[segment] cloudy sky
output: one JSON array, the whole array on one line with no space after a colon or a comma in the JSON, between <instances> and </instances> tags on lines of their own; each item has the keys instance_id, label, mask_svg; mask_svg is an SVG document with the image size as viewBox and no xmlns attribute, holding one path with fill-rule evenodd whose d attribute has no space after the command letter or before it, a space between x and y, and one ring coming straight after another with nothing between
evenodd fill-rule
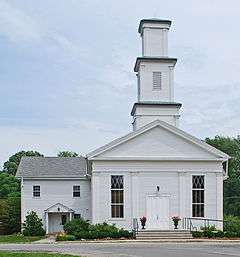
<instances>
[{"instance_id":1,"label":"cloudy sky","mask_svg":"<svg viewBox=\"0 0 240 257\"><path fill-rule=\"evenodd\" d=\"M175 72L175 100L183 103L180 126L184 130L200 138L218 135L237 136L240 129L240 109L239 105L240 91L240 36L239 32L240 16L240 5L238 0L171 0L150 0L146 1L132 0L113 1L107 0L0 0L0 161L0 166L11 155L20 150L36 150L51 156L62 150L70 150L84 154L131 130L130 110L136 98L136 79L133 70L135 59L141 52L140 38L137 32L139 20L143 18L167 18L173 21L169 37L169 52L171 57L177 57L178 61Z\"/></svg>"}]
</instances>

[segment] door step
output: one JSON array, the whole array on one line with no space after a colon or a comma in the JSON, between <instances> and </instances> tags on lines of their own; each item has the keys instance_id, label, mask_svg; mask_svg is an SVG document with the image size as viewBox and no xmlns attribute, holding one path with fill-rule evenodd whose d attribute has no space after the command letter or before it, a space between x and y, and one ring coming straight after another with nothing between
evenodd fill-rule
<instances>
[{"instance_id":1,"label":"door step","mask_svg":"<svg viewBox=\"0 0 240 257\"><path fill-rule=\"evenodd\" d=\"M191 239L192 237L191 233L190 231L182 230L177 230L179 231L173 230L140 230L136 235L136 239L140 240L153 239Z\"/></svg>"}]
</instances>

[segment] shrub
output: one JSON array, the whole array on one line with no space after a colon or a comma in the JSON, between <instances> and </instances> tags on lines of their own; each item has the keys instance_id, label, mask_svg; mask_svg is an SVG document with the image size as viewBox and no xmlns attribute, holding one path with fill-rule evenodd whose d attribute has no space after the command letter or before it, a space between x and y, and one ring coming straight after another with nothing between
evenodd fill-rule
<instances>
[{"instance_id":1,"label":"shrub","mask_svg":"<svg viewBox=\"0 0 240 257\"><path fill-rule=\"evenodd\" d=\"M26 236L41 236L45 235L45 230L44 232L42 221L34 211L32 211L26 216L26 220L24 224L23 225L23 235Z\"/></svg>"},{"instance_id":2,"label":"shrub","mask_svg":"<svg viewBox=\"0 0 240 257\"><path fill-rule=\"evenodd\" d=\"M65 233L58 233L56 237L56 241L75 241L76 239L77 238L73 235L68 235Z\"/></svg>"},{"instance_id":3,"label":"shrub","mask_svg":"<svg viewBox=\"0 0 240 257\"><path fill-rule=\"evenodd\" d=\"M224 231L226 231L240 233L240 217L234 216L228 215L230 216L225 216L224 219Z\"/></svg>"},{"instance_id":4,"label":"shrub","mask_svg":"<svg viewBox=\"0 0 240 257\"><path fill-rule=\"evenodd\" d=\"M193 231L191 232L193 237L196 238L204 237L203 236L203 232L201 231Z\"/></svg>"},{"instance_id":5,"label":"shrub","mask_svg":"<svg viewBox=\"0 0 240 257\"><path fill-rule=\"evenodd\" d=\"M219 230L215 232L215 237L223 238L225 235L223 231Z\"/></svg>"},{"instance_id":6,"label":"shrub","mask_svg":"<svg viewBox=\"0 0 240 257\"><path fill-rule=\"evenodd\" d=\"M224 236L228 238L238 237L236 236L238 236L237 232L230 231L226 231L225 233L224 231Z\"/></svg>"},{"instance_id":7,"label":"shrub","mask_svg":"<svg viewBox=\"0 0 240 257\"><path fill-rule=\"evenodd\" d=\"M81 218L82 219L75 219L66 223L64 226L64 230L67 234L75 236L76 239L92 239L113 238L119 238L123 237L128 238L132 237L132 233L126 230L117 228L115 225L108 224L105 222L100 224L90 225L89 221L85 221L85 220Z\"/></svg>"},{"instance_id":8,"label":"shrub","mask_svg":"<svg viewBox=\"0 0 240 257\"><path fill-rule=\"evenodd\" d=\"M88 231L90 225L89 221L85 220L81 218L77 219L74 219L65 223L64 226L64 230L67 234L76 235L74 234L80 232L84 231Z\"/></svg>"}]
</instances>

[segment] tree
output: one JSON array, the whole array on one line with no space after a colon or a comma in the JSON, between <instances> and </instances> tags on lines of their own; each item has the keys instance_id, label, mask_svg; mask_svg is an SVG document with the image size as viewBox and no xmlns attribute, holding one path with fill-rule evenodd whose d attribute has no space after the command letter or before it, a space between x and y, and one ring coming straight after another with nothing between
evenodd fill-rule
<instances>
[{"instance_id":1,"label":"tree","mask_svg":"<svg viewBox=\"0 0 240 257\"><path fill-rule=\"evenodd\" d=\"M58 153L57 156L60 157L76 157L79 155L75 152L69 151L62 151Z\"/></svg>"},{"instance_id":2,"label":"tree","mask_svg":"<svg viewBox=\"0 0 240 257\"><path fill-rule=\"evenodd\" d=\"M33 211L32 211L26 215L26 219L23 225L23 234L26 236L40 236L45 235L45 230L44 232L42 220L38 217L37 213Z\"/></svg>"},{"instance_id":3,"label":"tree","mask_svg":"<svg viewBox=\"0 0 240 257\"><path fill-rule=\"evenodd\" d=\"M10 157L9 160L4 163L3 172L9 173L10 174L15 175L19 164L22 157L25 156L43 156L43 155L36 151L20 151Z\"/></svg>"},{"instance_id":4,"label":"tree","mask_svg":"<svg viewBox=\"0 0 240 257\"><path fill-rule=\"evenodd\" d=\"M224 152L231 156L231 158L229 161L229 168L228 172L229 178L224 181L224 214L231 215L240 216L240 137L235 138L216 136L214 139L206 138L206 142L211 145Z\"/></svg>"},{"instance_id":5,"label":"tree","mask_svg":"<svg viewBox=\"0 0 240 257\"><path fill-rule=\"evenodd\" d=\"M3 172L1 173L0 174L0 198L4 198L6 197L15 195L16 196L20 196L20 181L14 176L10 174Z\"/></svg>"},{"instance_id":6,"label":"tree","mask_svg":"<svg viewBox=\"0 0 240 257\"><path fill-rule=\"evenodd\" d=\"M21 215L20 216L21 208L21 202L20 197L10 197L10 195L7 199L3 200L1 200L0 207L4 207L3 208L0 212L1 230L2 230L4 234L10 234L18 232L20 232L21 228L21 223L20 219Z\"/></svg>"}]
</instances>

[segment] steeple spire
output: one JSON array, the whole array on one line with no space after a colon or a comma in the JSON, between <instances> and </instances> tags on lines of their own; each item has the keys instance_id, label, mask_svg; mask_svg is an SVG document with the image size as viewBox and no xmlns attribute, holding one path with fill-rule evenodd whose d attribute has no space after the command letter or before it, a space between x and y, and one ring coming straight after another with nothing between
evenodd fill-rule
<instances>
[{"instance_id":1,"label":"steeple spire","mask_svg":"<svg viewBox=\"0 0 240 257\"><path fill-rule=\"evenodd\" d=\"M174 69L177 59L168 57L168 32L172 22L168 20L152 19L142 19L140 23L138 31L140 33L142 40L142 57L138 57L135 64L134 70L137 74L138 82L138 102L134 104L131 114L133 117L133 129L135 130L145 125L154 120L159 119L178 127L179 111L181 104L174 102Z\"/></svg>"}]
</instances>

